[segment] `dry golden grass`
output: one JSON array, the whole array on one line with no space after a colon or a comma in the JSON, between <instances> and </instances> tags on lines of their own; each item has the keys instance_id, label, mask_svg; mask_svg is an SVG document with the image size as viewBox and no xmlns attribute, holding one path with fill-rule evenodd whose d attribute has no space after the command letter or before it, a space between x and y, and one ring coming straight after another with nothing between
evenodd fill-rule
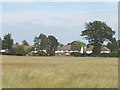
<instances>
[{"instance_id":1,"label":"dry golden grass","mask_svg":"<svg viewBox=\"0 0 120 90\"><path fill-rule=\"evenodd\" d=\"M3 64L2 62L3 68L3 78L2 82L3 84L3 88L117 88L118 86L118 59L116 58L104 58L84 57L62 57L58 56L50 57L38 57L12 56L3 56Z\"/></svg>"}]
</instances>

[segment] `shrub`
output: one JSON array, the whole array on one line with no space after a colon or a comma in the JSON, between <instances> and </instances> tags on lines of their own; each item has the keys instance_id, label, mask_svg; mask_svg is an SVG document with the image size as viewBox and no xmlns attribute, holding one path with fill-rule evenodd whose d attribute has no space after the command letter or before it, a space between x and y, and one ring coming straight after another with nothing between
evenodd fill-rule
<instances>
[{"instance_id":1,"label":"shrub","mask_svg":"<svg viewBox=\"0 0 120 90\"><path fill-rule=\"evenodd\" d=\"M38 52L39 56L46 56L47 55L44 51L40 51Z\"/></svg>"},{"instance_id":2,"label":"shrub","mask_svg":"<svg viewBox=\"0 0 120 90\"><path fill-rule=\"evenodd\" d=\"M72 52L71 55L72 56L80 57L78 56L82 55L78 52Z\"/></svg>"},{"instance_id":3,"label":"shrub","mask_svg":"<svg viewBox=\"0 0 120 90\"><path fill-rule=\"evenodd\" d=\"M114 51L110 53L102 53L97 56L101 57L119 57L118 52L119 51Z\"/></svg>"},{"instance_id":4,"label":"shrub","mask_svg":"<svg viewBox=\"0 0 120 90\"><path fill-rule=\"evenodd\" d=\"M80 57L84 57L88 55L85 53L81 54L83 53L77 52L73 52L72 51L71 56Z\"/></svg>"}]
</instances>

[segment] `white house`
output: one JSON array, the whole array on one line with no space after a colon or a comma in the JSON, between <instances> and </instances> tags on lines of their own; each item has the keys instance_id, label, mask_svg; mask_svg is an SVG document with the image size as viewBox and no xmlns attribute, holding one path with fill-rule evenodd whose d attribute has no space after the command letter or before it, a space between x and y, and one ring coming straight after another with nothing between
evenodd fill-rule
<instances>
[{"instance_id":1,"label":"white house","mask_svg":"<svg viewBox=\"0 0 120 90\"><path fill-rule=\"evenodd\" d=\"M83 46L77 45L65 45L61 47L57 47L57 50L55 52L56 55L70 55L70 53L74 52L78 52L83 53Z\"/></svg>"},{"instance_id":2,"label":"white house","mask_svg":"<svg viewBox=\"0 0 120 90\"><path fill-rule=\"evenodd\" d=\"M5 53L7 51L5 50L0 50L0 53Z\"/></svg>"},{"instance_id":3,"label":"white house","mask_svg":"<svg viewBox=\"0 0 120 90\"><path fill-rule=\"evenodd\" d=\"M101 53L110 53L111 51L111 50L104 46L101 46ZM86 52L87 54L91 54L93 50L94 46L93 47L87 48L86 47Z\"/></svg>"}]
</instances>

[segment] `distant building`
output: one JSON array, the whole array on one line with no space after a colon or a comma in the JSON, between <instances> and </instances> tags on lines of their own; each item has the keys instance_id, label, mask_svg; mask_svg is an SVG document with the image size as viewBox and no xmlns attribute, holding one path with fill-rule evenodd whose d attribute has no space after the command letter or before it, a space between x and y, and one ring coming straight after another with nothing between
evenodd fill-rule
<instances>
[{"instance_id":1,"label":"distant building","mask_svg":"<svg viewBox=\"0 0 120 90\"><path fill-rule=\"evenodd\" d=\"M0 50L0 53L5 53L7 51L5 50Z\"/></svg>"},{"instance_id":2,"label":"distant building","mask_svg":"<svg viewBox=\"0 0 120 90\"><path fill-rule=\"evenodd\" d=\"M57 50L55 52L56 55L70 55L70 53L74 52L78 52L83 53L83 46L77 45L65 45L61 47L57 47Z\"/></svg>"},{"instance_id":3,"label":"distant building","mask_svg":"<svg viewBox=\"0 0 120 90\"><path fill-rule=\"evenodd\" d=\"M101 53L110 53L111 51L111 50L104 46L101 46ZM93 50L94 46L93 46L89 48L86 48L86 52L87 54L91 54Z\"/></svg>"}]
</instances>

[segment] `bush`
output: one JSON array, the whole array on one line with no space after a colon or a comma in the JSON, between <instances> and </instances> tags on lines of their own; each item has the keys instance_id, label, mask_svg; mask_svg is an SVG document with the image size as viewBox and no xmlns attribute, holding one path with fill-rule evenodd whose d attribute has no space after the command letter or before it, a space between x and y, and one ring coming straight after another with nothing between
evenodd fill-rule
<instances>
[{"instance_id":1,"label":"bush","mask_svg":"<svg viewBox=\"0 0 120 90\"><path fill-rule=\"evenodd\" d=\"M20 45L15 48L10 49L8 55L14 55L21 56L25 55L25 51L23 46L21 45Z\"/></svg>"},{"instance_id":2,"label":"bush","mask_svg":"<svg viewBox=\"0 0 120 90\"><path fill-rule=\"evenodd\" d=\"M82 54L79 52L73 52L72 51L71 56L80 57L86 57L88 55L84 53Z\"/></svg>"},{"instance_id":3,"label":"bush","mask_svg":"<svg viewBox=\"0 0 120 90\"><path fill-rule=\"evenodd\" d=\"M39 56L46 56L47 55L44 51L40 51L38 52Z\"/></svg>"},{"instance_id":4,"label":"bush","mask_svg":"<svg viewBox=\"0 0 120 90\"><path fill-rule=\"evenodd\" d=\"M114 51L110 53L102 53L97 56L101 57L119 57L119 55L118 51Z\"/></svg>"},{"instance_id":5,"label":"bush","mask_svg":"<svg viewBox=\"0 0 120 90\"><path fill-rule=\"evenodd\" d=\"M74 56L79 57L80 55L80 53L78 52L73 52L72 51L71 56Z\"/></svg>"}]
</instances>

